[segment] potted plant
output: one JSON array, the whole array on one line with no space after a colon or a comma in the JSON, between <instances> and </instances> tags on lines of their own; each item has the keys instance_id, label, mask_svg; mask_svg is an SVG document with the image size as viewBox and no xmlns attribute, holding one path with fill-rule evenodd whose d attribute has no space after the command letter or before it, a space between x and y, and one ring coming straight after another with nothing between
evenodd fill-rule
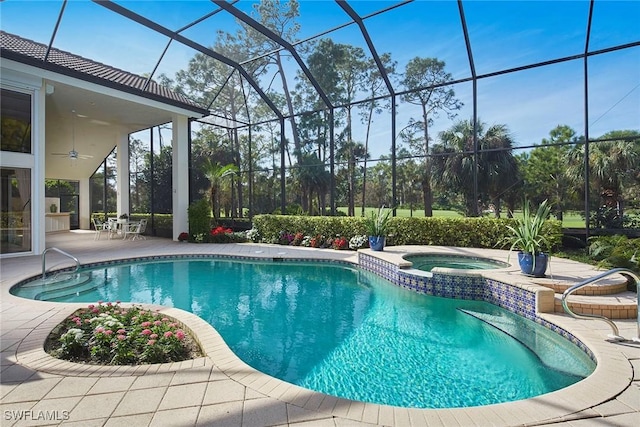
<instances>
[{"instance_id":1,"label":"potted plant","mask_svg":"<svg viewBox=\"0 0 640 427\"><path fill-rule=\"evenodd\" d=\"M382 251L384 247L386 238L391 211L390 209L385 209L384 205L379 208L377 212L374 211L366 218L365 223L368 235L369 245L370 248L375 251Z\"/></svg>"},{"instance_id":2,"label":"potted plant","mask_svg":"<svg viewBox=\"0 0 640 427\"><path fill-rule=\"evenodd\" d=\"M548 254L543 252L548 245L548 241L542 230L544 223L550 217L551 207L546 199L539 206L535 214L532 215L529 201L525 200L523 207L523 212L522 219L517 219L515 226L506 226L512 235L505 237L505 243L510 245L510 251L518 249L518 260L522 273L528 275L536 277L544 277L548 263Z\"/></svg>"}]
</instances>

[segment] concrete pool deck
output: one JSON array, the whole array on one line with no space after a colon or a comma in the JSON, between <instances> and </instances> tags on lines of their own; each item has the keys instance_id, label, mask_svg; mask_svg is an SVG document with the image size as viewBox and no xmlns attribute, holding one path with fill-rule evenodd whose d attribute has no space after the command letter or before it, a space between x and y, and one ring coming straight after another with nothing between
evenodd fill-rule
<instances>
[{"instance_id":1,"label":"concrete pool deck","mask_svg":"<svg viewBox=\"0 0 640 427\"><path fill-rule=\"evenodd\" d=\"M206 356L193 360L171 364L112 367L76 364L52 358L44 352L43 343L52 328L81 305L33 301L11 296L8 291L14 283L41 273L42 261L40 255L2 259L0 266L0 348L1 352L0 393L3 426L42 425L115 426L206 426L210 425L265 426L271 425L314 426L384 425L483 426L550 425L585 427L590 426L635 426L640 424L640 345L605 341L611 329L602 321L573 319L565 315L546 313L541 316L574 334L594 352L598 361L596 371L586 379L565 389L526 400L479 407L433 410L408 409L345 400L303 389L255 371L237 358L214 329L196 316L180 310L165 307L162 311L178 319L197 336ZM73 254L84 264L108 260L157 255L193 254L219 254L250 257L336 259L356 263L356 252L251 244L209 245L189 244L154 238L135 241L93 240L93 232L72 232L47 236L47 243ZM551 273L589 277L595 273L591 267L553 257ZM624 337L631 338L637 335L635 320L615 321ZM512 268L490 274L523 282L527 280ZM72 265L56 253L47 254L47 267ZM463 249L469 254L507 256L506 251ZM390 248L380 255L392 259L401 255L403 247Z\"/></svg>"}]
</instances>

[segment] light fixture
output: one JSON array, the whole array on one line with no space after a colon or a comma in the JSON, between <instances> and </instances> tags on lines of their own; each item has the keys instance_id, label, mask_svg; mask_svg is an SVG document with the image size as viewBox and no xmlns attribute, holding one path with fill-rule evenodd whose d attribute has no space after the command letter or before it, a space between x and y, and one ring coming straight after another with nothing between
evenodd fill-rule
<instances>
[{"instance_id":1,"label":"light fixture","mask_svg":"<svg viewBox=\"0 0 640 427\"><path fill-rule=\"evenodd\" d=\"M52 155L59 156L64 156L69 158L72 162L79 159L90 159L94 156L85 154L80 154L75 148L75 142L76 138L75 137L76 127L75 125L76 117L87 117L83 116L77 114L75 110L72 110L72 149L67 153L52 153Z\"/></svg>"}]
</instances>

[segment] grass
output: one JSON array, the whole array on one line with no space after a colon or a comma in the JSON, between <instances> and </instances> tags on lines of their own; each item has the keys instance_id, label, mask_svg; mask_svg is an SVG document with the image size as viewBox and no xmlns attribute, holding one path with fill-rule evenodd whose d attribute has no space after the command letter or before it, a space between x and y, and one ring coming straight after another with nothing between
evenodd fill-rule
<instances>
[{"instance_id":1,"label":"grass","mask_svg":"<svg viewBox=\"0 0 640 427\"><path fill-rule=\"evenodd\" d=\"M585 219L577 212L565 212L563 218L563 227L568 228L585 228ZM397 208L396 213L397 217L424 217L424 211L421 209L414 210ZM450 218L460 218L465 217L457 211L449 210L433 210L433 217ZM378 208L370 207L365 207L365 216L369 216L373 212L377 212ZM338 207L338 210L346 214L348 211L347 207ZM356 206L356 216L360 216L361 212L361 208ZM515 215L521 214L521 211L516 211ZM501 217L505 217L504 213Z\"/></svg>"}]
</instances>

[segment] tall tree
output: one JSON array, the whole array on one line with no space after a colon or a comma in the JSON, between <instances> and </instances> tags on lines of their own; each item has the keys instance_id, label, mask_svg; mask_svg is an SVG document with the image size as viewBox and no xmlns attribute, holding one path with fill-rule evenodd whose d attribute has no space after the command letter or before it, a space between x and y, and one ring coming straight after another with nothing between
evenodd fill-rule
<instances>
[{"instance_id":1,"label":"tall tree","mask_svg":"<svg viewBox=\"0 0 640 427\"><path fill-rule=\"evenodd\" d=\"M302 156L309 153L313 150L316 151L318 159L326 164L328 157L328 146L330 138L330 121L332 116L323 103L315 89L301 72L298 72L295 98L297 103L308 111L318 111L314 113L305 114L300 117L299 129L301 134ZM330 39L321 39L314 46L307 59L308 68L315 77L320 86L330 99L344 99L344 88L340 82L340 78L336 64L343 61L344 51L340 45L335 43ZM304 211L309 211L309 197L304 191L301 195L301 203ZM336 111L333 117L335 127L339 127L341 122L340 111Z\"/></svg>"},{"instance_id":2,"label":"tall tree","mask_svg":"<svg viewBox=\"0 0 640 427\"><path fill-rule=\"evenodd\" d=\"M336 45L342 52L339 61L335 63L339 80L343 88L342 97L339 101L345 106L346 118L346 126L343 133L342 144L342 151L347 162L348 176L348 187L347 191L348 199L348 216L355 216L355 195L356 191L355 186L356 162L358 157L360 158L364 157L364 147L353 140L353 122L352 113L353 107L352 103L356 100L357 95L365 86L365 81L367 77L367 61L363 48L342 44Z\"/></svg>"},{"instance_id":3,"label":"tall tree","mask_svg":"<svg viewBox=\"0 0 640 427\"><path fill-rule=\"evenodd\" d=\"M527 196L534 204L538 204L547 199L551 202L557 219L562 220L566 204L571 200L572 188L566 174L567 166L566 161L567 155L571 148L568 144L580 142L576 132L567 125L559 125L550 131L549 138L543 138L541 146L533 148L524 158L522 170Z\"/></svg>"},{"instance_id":4,"label":"tall tree","mask_svg":"<svg viewBox=\"0 0 640 427\"><path fill-rule=\"evenodd\" d=\"M440 133L439 138L441 142L434 147L434 159L432 171L432 178L435 184L449 189L463 195L465 203L465 215L470 216L475 213L477 202L474 192L474 176L475 172L474 161L474 127L471 120L463 120L457 122L449 129ZM511 151L513 142L506 125L495 125L488 127L480 121L476 126L479 149L477 171L479 192L489 198L496 206L495 214L499 216L500 208L500 200L503 193L520 181L517 163Z\"/></svg>"},{"instance_id":5,"label":"tall tree","mask_svg":"<svg viewBox=\"0 0 640 427\"><path fill-rule=\"evenodd\" d=\"M219 193L220 188L224 180L237 173L238 169L236 165L232 164L228 164L223 166L208 160L203 164L203 172L210 183L209 194L209 198L211 206L211 210L214 221L220 216Z\"/></svg>"},{"instance_id":6,"label":"tall tree","mask_svg":"<svg viewBox=\"0 0 640 427\"><path fill-rule=\"evenodd\" d=\"M633 176L640 167L640 151L638 147L640 140L640 133L636 131L613 131L590 143L589 153L590 181L600 197L602 205L612 208L618 209L618 215L622 218L624 184L628 182L627 176ZM580 144L572 149L568 155L568 164L567 173L575 184L584 183L584 172L585 144Z\"/></svg>"},{"instance_id":7,"label":"tall tree","mask_svg":"<svg viewBox=\"0 0 640 427\"><path fill-rule=\"evenodd\" d=\"M366 196L367 164L367 160L369 156L369 142L371 127L374 115L380 114L386 109L390 109L390 98L377 99L380 95L389 94L377 64L370 58L365 71L366 75L363 81L362 86L363 91L367 94L368 101L363 103L359 104L361 122L366 126L364 149L365 153L363 165L363 175L361 215L365 217ZM396 62L392 61L390 53L385 53L380 56L380 60L384 68L384 72L390 77L395 74Z\"/></svg>"},{"instance_id":8,"label":"tall tree","mask_svg":"<svg viewBox=\"0 0 640 427\"><path fill-rule=\"evenodd\" d=\"M284 62L287 58L286 51L275 41L248 27L246 35L249 40L256 56L261 56L265 52L273 52L273 54L261 58L264 67L269 63L276 65L281 83L292 132L295 153L300 157L301 149L301 143L296 118L292 93L285 69ZM292 0L285 2L278 0L262 0L254 5L254 13L259 22L279 36L291 43L298 41L297 36L301 25L296 21L299 16L299 5L297 0Z\"/></svg>"},{"instance_id":9,"label":"tall tree","mask_svg":"<svg viewBox=\"0 0 640 427\"><path fill-rule=\"evenodd\" d=\"M431 185L431 164L429 145L430 143L429 128L440 112L445 112L450 119L454 118L463 104L455 98L454 89L445 85L452 80L451 74L445 71L445 62L434 58L425 58L415 57L407 63L404 75L401 82L409 92L402 96L403 101L420 106L422 115L419 121L422 125L423 135L423 149L421 154L424 155L424 171L422 182L425 216L432 216L432 203L433 197Z\"/></svg>"}]
</instances>

